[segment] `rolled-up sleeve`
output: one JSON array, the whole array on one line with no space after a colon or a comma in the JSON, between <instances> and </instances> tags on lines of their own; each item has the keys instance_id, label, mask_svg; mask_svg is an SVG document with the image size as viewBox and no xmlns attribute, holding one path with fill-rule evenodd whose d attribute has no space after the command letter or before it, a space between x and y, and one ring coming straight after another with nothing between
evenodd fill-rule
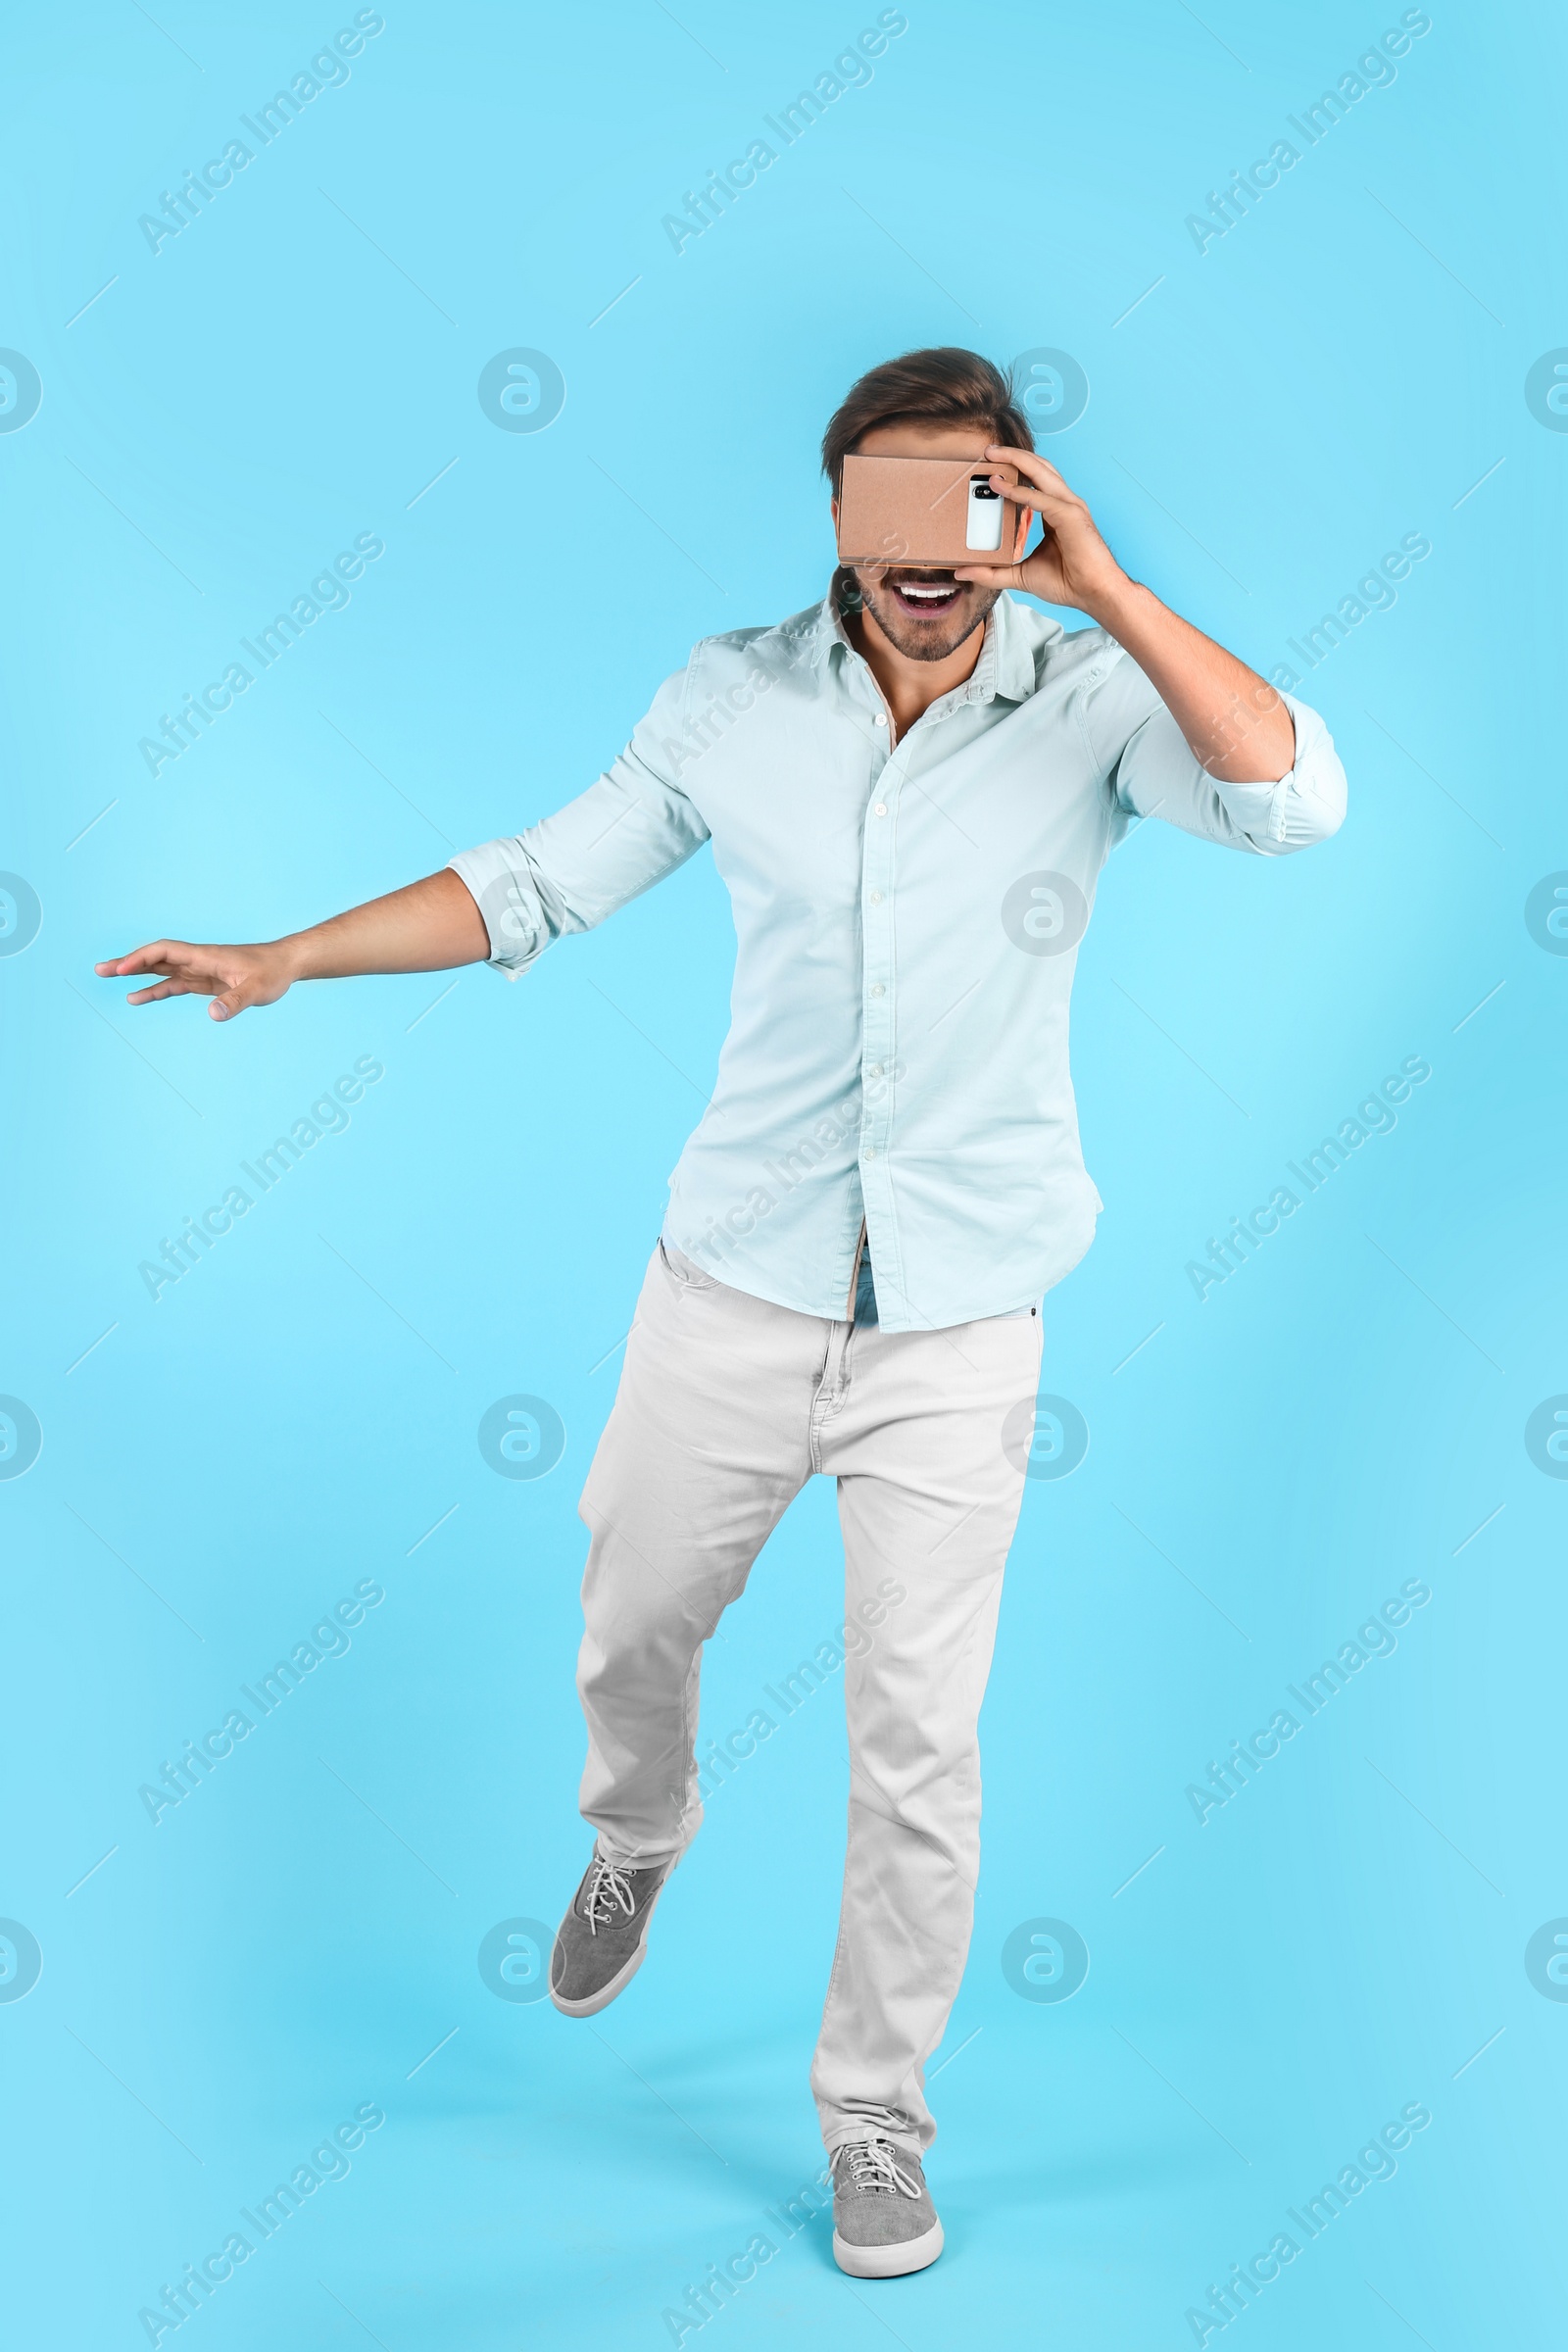
<instances>
[{"instance_id":1,"label":"rolled-up sleeve","mask_svg":"<svg viewBox=\"0 0 1568 2352\"><path fill-rule=\"evenodd\" d=\"M1280 694L1295 726L1295 763L1278 781L1223 782L1210 775L1198 761L1173 716L1139 664L1117 649L1116 657L1086 697L1085 723L1092 749L1123 818L1155 816L1191 833L1239 850L1276 857L1307 847L1332 836L1344 821L1348 780L1322 717L1287 693Z\"/></svg>"},{"instance_id":2,"label":"rolled-up sleeve","mask_svg":"<svg viewBox=\"0 0 1568 2352\"><path fill-rule=\"evenodd\" d=\"M471 894L487 926L491 964L514 980L560 936L590 929L684 862L709 839L709 829L677 781L688 671L666 679L626 749L598 782L566 806L517 836L500 838L460 854L448 862Z\"/></svg>"}]
</instances>

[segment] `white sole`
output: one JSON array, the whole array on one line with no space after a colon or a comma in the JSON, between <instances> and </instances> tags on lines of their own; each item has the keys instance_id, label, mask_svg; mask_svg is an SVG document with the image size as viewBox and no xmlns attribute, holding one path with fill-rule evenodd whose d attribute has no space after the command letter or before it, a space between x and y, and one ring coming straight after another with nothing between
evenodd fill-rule
<instances>
[{"instance_id":1,"label":"white sole","mask_svg":"<svg viewBox=\"0 0 1568 2352\"><path fill-rule=\"evenodd\" d=\"M944 2250L944 2234L941 2223L937 2221L932 2229L918 2238L898 2244L875 2246L862 2246L847 2243L835 2230L832 2241L833 2256L839 2268L849 2276L864 2278L886 2278L914 2273L932 2264Z\"/></svg>"},{"instance_id":2,"label":"white sole","mask_svg":"<svg viewBox=\"0 0 1568 2352\"><path fill-rule=\"evenodd\" d=\"M672 1868L656 1892L646 1912L642 1938L633 1954L620 1971L599 1992L581 2001L570 2001L558 1997L552 1984L550 1995L551 2003L562 2014L574 2017L586 2017L595 2014L611 2003L633 1978L646 1957L649 1932L660 1899L673 1873Z\"/></svg>"}]
</instances>

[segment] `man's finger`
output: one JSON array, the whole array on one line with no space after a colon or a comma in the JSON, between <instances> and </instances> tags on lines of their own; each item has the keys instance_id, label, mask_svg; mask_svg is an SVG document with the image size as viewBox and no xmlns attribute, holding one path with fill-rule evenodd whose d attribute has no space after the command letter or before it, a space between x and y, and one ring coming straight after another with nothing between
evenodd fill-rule
<instances>
[{"instance_id":1,"label":"man's finger","mask_svg":"<svg viewBox=\"0 0 1568 2352\"><path fill-rule=\"evenodd\" d=\"M1040 514L1060 515L1065 512L1078 509L1081 502L1069 491L1049 486L1038 488L1022 483L1010 486L994 472L990 479L1002 496Z\"/></svg>"},{"instance_id":2,"label":"man's finger","mask_svg":"<svg viewBox=\"0 0 1568 2352\"><path fill-rule=\"evenodd\" d=\"M972 582L999 590L1013 588L1021 589L1025 587L1022 564L1004 567L984 567L969 565L956 568L954 574L956 581Z\"/></svg>"},{"instance_id":3,"label":"man's finger","mask_svg":"<svg viewBox=\"0 0 1568 2352\"><path fill-rule=\"evenodd\" d=\"M1004 460L1011 463L1031 481L1041 487L1055 487L1065 493L1068 488L1064 478L1054 466L1037 453L1000 444L987 445L986 456L993 461Z\"/></svg>"},{"instance_id":4,"label":"man's finger","mask_svg":"<svg viewBox=\"0 0 1568 2352\"><path fill-rule=\"evenodd\" d=\"M124 981L132 971L153 971L157 965L177 962L173 952L177 942L171 939L155 939L147 948L131 948L129 955L116 955L108 964L93 964L92 969L107 981Z\"/></svg>"},{"instance_id":5,"label":"man's finger","mask_svg":"<svg viewBox=\"0 0 1568 2352\"><path fill-rule=\"evenodd\" d=\"M162 975L158 985L132 992L125 1001L129 1005L158 1001L171 996L195 993L190 984L172 975Z\"/></svg>"}]
</instances>

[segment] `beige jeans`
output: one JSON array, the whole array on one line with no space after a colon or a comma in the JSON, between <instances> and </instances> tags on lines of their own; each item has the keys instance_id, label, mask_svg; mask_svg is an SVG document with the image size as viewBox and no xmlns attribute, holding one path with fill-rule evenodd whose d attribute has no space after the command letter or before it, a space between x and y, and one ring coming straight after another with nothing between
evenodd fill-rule
<instances>
[{"instance_id":1,"label":"beige jeans","mask_svg":"<svg viewBox=\"0 0 1568 2352\"><path fill-rule=\"evenodd\" d=\"M922 2089L924 2065L943 2034L967 1956L979 1848L980 1788L977 1720L992 1654L1003 1573L1021 1499L1025 1454L1001 1441L1007 1412L1036 1394L1042 1322L1033 1310L931 1332L899 1333L801 1314L727 1287L662 1243L647 1271L616 1397L579 1506L591 1534L578 1684L590 1740L580 1802L604 1857L635 1866L681 1853L702 1821L695 1758L701 1650L789 1502L814 1472L836 1477L846 1558L846 1614L867 1630L843 1670L850 1757L849 1834L839 1936L811 2078L827 2149L879 2132L918 2154L936 2134Z\"/></svg>"}]
</instances>

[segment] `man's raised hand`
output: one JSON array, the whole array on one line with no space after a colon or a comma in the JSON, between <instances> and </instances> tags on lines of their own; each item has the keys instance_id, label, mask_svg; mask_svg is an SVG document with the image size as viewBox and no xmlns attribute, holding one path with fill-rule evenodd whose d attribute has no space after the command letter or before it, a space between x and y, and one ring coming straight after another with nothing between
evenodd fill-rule
<instances>
[{"instance_id":1,"label":"man's raised hand","mask_svg":"<svg viewBox=\"0 0 1568 2352\"><path fill-rule=\"evenodd\" d=\"M992 462L1008 462L1021 477L1013 486L993 472L992 487L1040 515L1044 533L1037 547L1018 564L1002 567L969 564L956 568L955 577L991 587L1015 590L1100 617L1099 603L1128 583L1097 527L1084 501L1072 492L1054 466L1032 452L993 443L985 452Z\"/></svg>"}]
</instances>

